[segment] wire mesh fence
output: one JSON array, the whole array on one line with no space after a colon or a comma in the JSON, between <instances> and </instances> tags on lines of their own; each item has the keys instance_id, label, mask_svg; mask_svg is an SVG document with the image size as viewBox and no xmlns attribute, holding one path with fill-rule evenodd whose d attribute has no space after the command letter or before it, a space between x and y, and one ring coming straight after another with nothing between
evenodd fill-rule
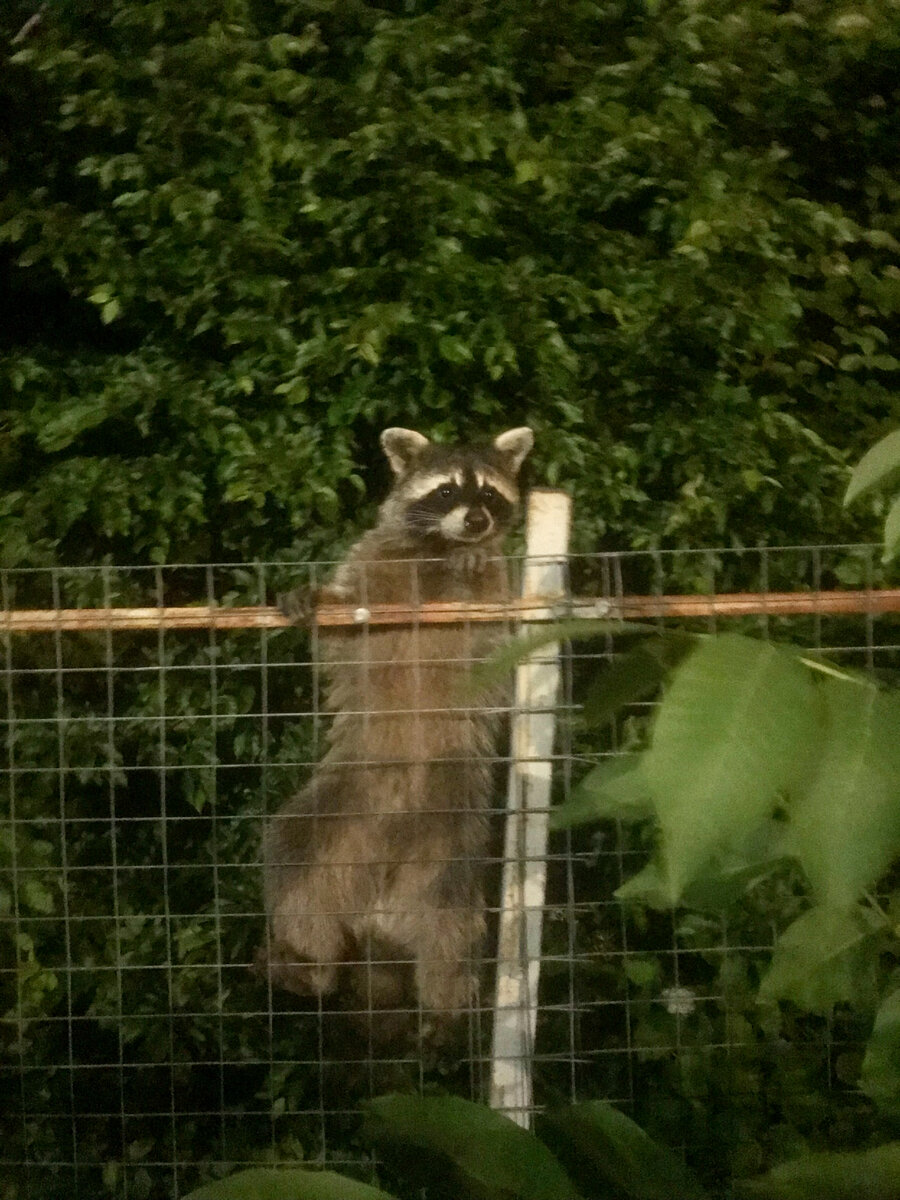
<instances>
[{"instance_id":1,"label":"wire mesh fence","mask_svg":"<svg viewBox=\"0 0 900 1200\"><path fill-rule=\"evenodd\" d=\"M0 833L0 1105L3 1133L0 1169L8 1197L181 1196L211 1174L239 1165L299 1159L364 1168L369 1156L355 1136L362 1100L388 1090L444 1089L479 1100L488 1095L507 751L497 745L486 884L487 930L480 985L447 1046L433 1046L408 994L398 1008L413 1018L411 1036L385 1041L380 1011L360 1023L341 994L297 996L253 969L257 948L267 943L259 844L265 818L308 781L328 742L316 635L281 623L271 606L277 590L327 577L329 564L271 563L142 568L94 567L3 572L0 583L6 613L106 610L93 628L53 625L4 635L4 752ZM849 1082L862 1035L853 1016L759 1015L749 981L792 902L791 880L780 880L731 916L625 910L611 894L648 854L640 832L607 824L553 837L547 849L541 973L531 1063L534 1106L600 1097L623 1106L653 1133L708 1166L713 1182L761 1164L776 1140L786 1148L834 1125L846 1140L865 1128L867 1107ZM874 546L575 555L568 561L568 596L602 600L612 613L690 629L735 628L807 647L841 664L889 676L900 668L897 604L883 601ZM598 732L579 724L580 689L621 650L622 639L612 627L600 639L566 646L552 768L554 800L562 800L592 763L632 746L654 701L628 706ZM170 627L117 628L108 611L185 608L246 609L248 628ZM721 1161L722 1140L735 1129L746 1161ZM667 616L666 596L700 597L704 604ZM848 613L827 598L833 592L857 594ZM446 695L428 698L438 716L452 707ZM780 593L802 598L785 611ZM751 593L741 607L726 598Z\"/></svg>"}]
</instances>

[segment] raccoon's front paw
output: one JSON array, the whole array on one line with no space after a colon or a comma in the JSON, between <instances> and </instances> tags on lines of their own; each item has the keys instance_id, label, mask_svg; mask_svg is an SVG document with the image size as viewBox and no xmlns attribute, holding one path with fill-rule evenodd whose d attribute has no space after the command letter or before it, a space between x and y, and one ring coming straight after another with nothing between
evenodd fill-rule
<instances>
[{"instance_id":1,"label":"raccoon's front paw","mask_svg":"<svg viewBox=\"0 0 900 1200\"><path fill-rule=\"evenodd\" d=\"M277 594L276 599L277 606L285 617L294 625L308 625L313 622L319 598L319 589L304 585L289 592Z\"/></svg>"},{"instance_id":2,"label":"raccoon's front paw","mask_svg":"<svg viewBox=\"0 0 900 1200\"><path fill-rule=\"evenodd\" d=\"M473 578L483 574L491 556L484 548L475 546L467 549L458 555L457 569L464 578Z\"/></svg>"}]
</instances>

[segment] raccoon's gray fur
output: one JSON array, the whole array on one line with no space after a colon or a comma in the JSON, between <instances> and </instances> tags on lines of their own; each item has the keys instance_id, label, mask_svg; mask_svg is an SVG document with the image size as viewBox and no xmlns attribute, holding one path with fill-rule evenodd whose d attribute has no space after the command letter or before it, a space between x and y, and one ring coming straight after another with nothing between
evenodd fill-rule
<instances>
[{"instance_id":1,"label":"raccoon's gray fur","mask_svg":"<svg viewBox=\"0 0 900 1200\"><path fill-rule=\"evenodd\" d=\"M345 987L358 1010L418 1004L431 1027L470 1004L485 925L481 875L486 851L495 717L488 697L472 703L461 686L471 665L498 637L489 625L412 625L331 631L320 636L327 708L335 714L325 755L309 784L271 819L264 837L265 891L271 938L258 963L279 987L317 997ZM362 537L314 600L355 605L441 601L499 602L509 595L501 542L518 503L517 473L534 440L528 428L511 429L484 446L454 447L434 444L414 431L391 427L380 439L396 478L376 526Z\"/></svg>"}]
</instances>

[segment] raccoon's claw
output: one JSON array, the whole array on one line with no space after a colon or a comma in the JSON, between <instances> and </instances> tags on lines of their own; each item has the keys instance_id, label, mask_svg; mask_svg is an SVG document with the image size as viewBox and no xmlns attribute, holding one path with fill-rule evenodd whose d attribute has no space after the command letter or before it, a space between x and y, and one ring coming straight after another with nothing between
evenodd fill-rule
<instances>
[{"instance_id":1,"label":"raccoon's claw","mask_svg":"<svg viewBox=\"0 0 900 1200\"><path fill-rule=\"evenodd\" d=\"M307 586L301 586L289 592L276 594L276 604L282 613L292 624L299 625L311 624L314 618L318 599L317 591Z\"/></svg>"}]
</instances>

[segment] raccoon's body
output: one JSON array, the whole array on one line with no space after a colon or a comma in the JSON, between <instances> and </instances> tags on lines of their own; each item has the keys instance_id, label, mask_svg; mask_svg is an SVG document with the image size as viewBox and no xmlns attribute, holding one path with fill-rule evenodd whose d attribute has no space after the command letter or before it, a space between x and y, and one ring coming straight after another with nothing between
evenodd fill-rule
<instances>
[{"instance_id":1,"label":"raccoon's body","mask_svg":"<svg viewBox=\"0 0 900 1200\"><path fill-rule=\"evenodd\" d=\"M498 635L482 624L412 625L341 630L319 637L326 678L325 705L334 715L327 751L309 784L274 816L264 838L266 900L271 929L266 968L277 985L317 997L346 986L359 1010L418 1004L428 1016L457 1013L469 1003L485 925L481 876L487 845L493 739L496 721L489 698L472 701L461 687L473 661L483 655ZM518 500L516 474L533 441L525 428L508 431L486 447L442 447L409 430L388 429L381 440L397 479L375 526L352 549L316 600L357 605L443 601L499 602L508 596L501 542Z\"/></svg>"}]
</instances>

